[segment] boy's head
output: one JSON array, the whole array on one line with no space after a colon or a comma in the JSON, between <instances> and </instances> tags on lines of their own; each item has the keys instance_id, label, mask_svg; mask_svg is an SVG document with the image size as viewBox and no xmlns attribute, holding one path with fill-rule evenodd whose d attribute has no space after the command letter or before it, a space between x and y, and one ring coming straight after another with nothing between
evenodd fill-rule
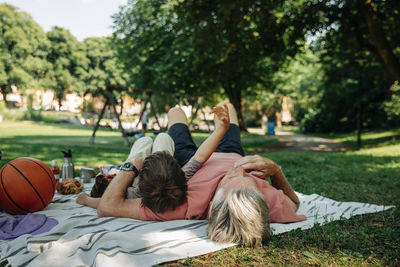
<instances>
[{"instance_id":1,"label":"boy's head","mask_svg":"<svg viewBox=\"0 0 400 267\"><path fill-rule=\"evenodd\" d=\"M179 164L168 152L160 151L161 152L156 152L145 158L143 165L140 171L139 190L143 205L155 212L162 213L169 210L173 210L186 201L187 188L185 175Z\"/></svg>"}]
</instances>

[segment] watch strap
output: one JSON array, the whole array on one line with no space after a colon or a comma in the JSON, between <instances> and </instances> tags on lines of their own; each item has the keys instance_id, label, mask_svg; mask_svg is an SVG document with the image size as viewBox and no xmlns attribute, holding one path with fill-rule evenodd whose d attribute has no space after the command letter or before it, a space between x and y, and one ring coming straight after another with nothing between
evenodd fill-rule
<instances>
[{"instance_id":1,"label":"watch strap","mask_svg":"<svg viewBox=\"0 0 400 267\"><path fill-rule=\"evenodd\" d=\"M139 174L139 172L135 165L134 164L132 169L135 174L135 176L136 178Z\"/></svg>"},{"instance_id":2,"label":"watch strap","mask_svg":"<svg viewBox=\"0 0 400 267\"><path fill-rule=\"evenodd\" d=\"M121 170L129 171L133 171L135 173L135 177L137 177L139 173L139 172L135 165L129 162L126 162L122 165Z\"/></svg>"}]
</instances>

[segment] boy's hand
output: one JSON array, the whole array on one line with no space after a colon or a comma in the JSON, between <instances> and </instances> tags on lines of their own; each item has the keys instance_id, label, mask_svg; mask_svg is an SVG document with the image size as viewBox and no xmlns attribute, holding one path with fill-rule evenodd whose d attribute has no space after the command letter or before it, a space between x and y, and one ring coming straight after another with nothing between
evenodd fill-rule
<instances>
[{"instance_id":1,"label":"boy's hand","mask_svg":"<svg viewBox=\"0 0 400 267\"><path fill-rule=\"evenodd\" d=\"M227 128L229 128L230 122L229 112L227 104L225 104L218 106L214 107L212 112L210 113L214 113L217 117L219 121L219 125L218 123L217 126L221 126Z\"/></svg>"}]
</instances>

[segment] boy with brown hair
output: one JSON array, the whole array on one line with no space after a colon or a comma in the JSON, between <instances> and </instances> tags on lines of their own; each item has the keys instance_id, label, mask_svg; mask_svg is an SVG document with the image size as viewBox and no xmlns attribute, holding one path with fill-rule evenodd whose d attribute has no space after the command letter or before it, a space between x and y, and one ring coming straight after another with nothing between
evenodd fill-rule
<instances>
[{"instance_id":1,"label":"boy with brown hair","mask_svg":"<svg viewBox=\"0 0 400 267\"><path fill-rule=\"evenodd\" d=\"M153 142L150 137L143 137L136 141L131 150L130 154L121 169L138 171L138 176L134 180L132 186L127 188L126 198L141 198L142 204L155 212L162 213L174 209L182 204L186 201L187 187L186 183L209 158L216 148L228 129L230 124L229 112L226 104L215 106L212 112L216 115L215 131L203 142L190 159L181 166L174 157L175 145L179 146L182 144L175 144L171 137L165 133L160 133ZM187 121L186 116L181 108L174 108L173 111L178 118L184 123ZM132 167L134 162L141 162L142 164L140 171ZM195 148L191 147L192 151ZM100 194L95 197L100 197Z\"/></svg>"}]
</instances>

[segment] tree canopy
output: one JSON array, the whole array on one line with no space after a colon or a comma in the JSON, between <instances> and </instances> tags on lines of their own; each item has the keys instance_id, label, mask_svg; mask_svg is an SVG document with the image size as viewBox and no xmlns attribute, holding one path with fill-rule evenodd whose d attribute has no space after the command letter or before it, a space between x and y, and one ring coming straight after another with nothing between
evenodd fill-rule
<instances>
[{"instance_id":1,"label":"tree canopy","mask_svg":"<svg viewBox=\"0 0 400 267\"><path fill-rule=\"evenodd\" d=\"M241 129L246 131L243 102L250 111L274 113L270 110L279 110L279 98L289 95L295 102L295 118L308 131L338 131L399 125L400 121L394 111L400 109L400 91L398 83L400 79L400 29L396 26L400 18L400 2L395 0L310 0L294 1L276 0L272 1L248 0L244 1L178 0L130 0L113 16L115 32L112 37L90 38L80 43L67 29L55 27L46 34L28 14L8 4L0 4L0 87L4 100L13 87L36 89L42 88L54 90L60 103L66 92L75 92L81 95L90 94L114 100L123 94L128 93L135 97L142 97L153 93L160 111L182 99L192 104L204 101L211 105L222 99L227 99L234 104L238 112Z\"/></svg>"},{"instance_id":2,"label":"tree canopy","mask_svg":"<svg viewBox=\"0 0 400 267\"><path fill-rule=\"evenodd\" d=\"M94 96L104 96L110 98L120 97L121 93L127 91L128 87L128 74L124 71L122 63L117 60L116 50L113 49L111 39L107 37L101 38L89 38L84 41L87 57L89 60L87 71L82 77L86 85L85 89L86 89L85 93L90 93Z\"/></svg>"},{"instance_id":3,"label":"tree canopy","mask_svg":"<svg viewBox=\"0 0 400 267\"><path fill-rule=\"evenodd\" d=\"M57 26L47 33L47 37L51 43L50 50L47 57L48 61L51 65L51 67L48 71L47 76L47 87L54 90L61 106L61 102L65 92L77 91L78 92L83 90L84 84L82 79L88 66L88 58L86 57L85 48L83 44L77 41L75 37L67 30Z\"/></svg>"},{"instance_id":4,"label":"tree canopy","mask_svg":"<svg viewBox=\"0 0 400 267\"><path fill-rule=\"evenodd\" d=\"M0 89L5 100L5 95L11 92L12 86L16 86L22 89L32 87L37 87L39 79L43 78L43 74L48 67L47 56L47 51L50 46L45 34L42 29L32 18L28 13L18 11L14 6L6 4L0 4Z\"/></svg>"},{"instance_id":5,"label":"tree canopy","mask_svg":"<svg viewBox=\"0 0 400 267\"><path fill-rule=\"evenodd\" d=\"M391 85L399 79L396 74L400 51L399 29L395 26L395 22L400 20L400 3L396 1L344 1L326 1L323 9L324 23L320 28L321 36L315 43L315 49L319 51L323 70L324 70L323 96L312 113L308 114L304 120L306 131L347 131L355 129L370 128L386 126L394 121L389 118L384 108L385 101L390 101L396 87Z\"/></svg>"}]
</instances>

